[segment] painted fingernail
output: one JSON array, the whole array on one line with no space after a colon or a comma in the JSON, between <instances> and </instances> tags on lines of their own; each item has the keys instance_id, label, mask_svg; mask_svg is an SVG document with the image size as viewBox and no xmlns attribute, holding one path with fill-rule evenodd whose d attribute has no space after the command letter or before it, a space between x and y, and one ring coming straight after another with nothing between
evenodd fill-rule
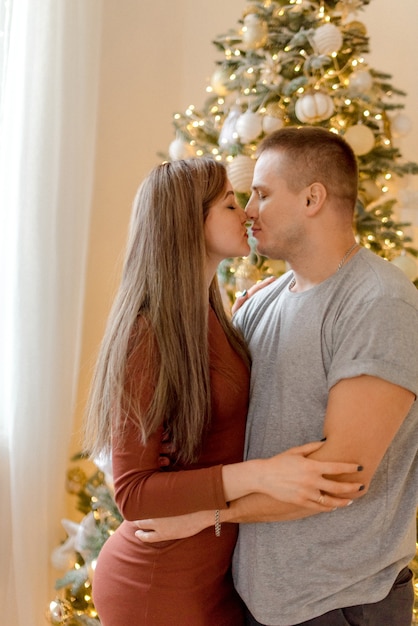
<instances>
[{"instance_id":1,"label":"painted fingernail","mask_svg":"<svg viewBox=\"0 0 418 626\"><path fill-rule=\"evenodd\" d=\"M326 441L327 438L325 437L320 440L322 442Z\"/></svg>"},{"instance_id":2,"label":"painted fingernail","mask_svg":"<svg viewBox=\"0 0 418 626\"><path fill-rule=\"evenodd\" d=\"M247 296L247 291L245 288L241 293L240 297L243 297Z\"/></svg>"},{"instance_id":3,"label":"painted fingernail","mask_svg":"<svg viewBox=\"0 0 418 626\"><path fill-rule=\"evenodd\" d=\"M353 501L354 500L350 500L347 504L346 506L348 506L352 505Z\"/></svg>"},{"instance_id":4,"label":"painted fingernail","mask_svg":"<svg viewBox=\"0 0 418 626\"><path fill-rule=\"evenodd\" d=\"M365 485L360 485L359 490L359 491L363 491L365 489Z\"/></svg>"},{"instance_id":5,"label":"painted fingernail","mask_svg":"<svg viewBox=\"0 0 418 626\"><path fill-rule=\"evenodd\" d=\"M363 466L359 465L357 468L357 471L363 471L364 467L363 469Z\"/></svg>"}]
</instances>

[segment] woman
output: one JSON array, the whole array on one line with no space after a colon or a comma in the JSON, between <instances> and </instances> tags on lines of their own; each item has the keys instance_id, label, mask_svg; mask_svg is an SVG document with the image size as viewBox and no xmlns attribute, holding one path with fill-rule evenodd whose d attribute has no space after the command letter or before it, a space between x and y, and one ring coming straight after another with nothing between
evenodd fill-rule
<instances>
[{"instance_id":1,"label":"woman","mask_svg":"<svg viewBox=\"0 0 418 626\"><path fill-rule=\"evenodd\" d=\"M243 623L241 602L233 587L229 568L237 534L236 525L228 524L221 529L215 513L232 500L254 492L266 493L280 499L299 503L327 485L330 492L335 484L321 475L355 471L355 464L323 464L304 458L320 444L311 444L267 460L242 463L245 423L248 399L250 361L246 347L224 312L216 278L217 265L223 258L249 254L245 213L237 204L224 167L212 159L202 158L163 164L153 169L140 188L135 201L123 276L101 348L92 388L86 426L87 446L93 456L112 451L116 501L125 520L102 549L94 576L93 597L103 626L237 626ZM179 515L201 510L214 510L214 527L186 539L146 545L135 538L135 519ZM176 462L164 472L159 461L163 441L170 440ZM330 506L347 505L347 499L329 498Z\"/></svg>"}]
</instances>

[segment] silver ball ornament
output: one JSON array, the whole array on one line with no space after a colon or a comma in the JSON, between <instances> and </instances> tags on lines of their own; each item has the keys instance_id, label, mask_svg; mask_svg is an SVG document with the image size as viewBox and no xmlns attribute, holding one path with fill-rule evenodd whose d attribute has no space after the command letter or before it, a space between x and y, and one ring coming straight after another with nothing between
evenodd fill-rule
<instances>
[{"instance_id":1,"label":"silver ball ornament","mask_svg":"<svg viewBox=\"0 0 418 626\"><path fill-rule=\"evenodd\" d=\"M72 614L72 609L70 604L65 600L57 599L50 602L49 609L49 616L51 623L55 626L64 626L68 621Z\"/></svg>"}]
</instances>

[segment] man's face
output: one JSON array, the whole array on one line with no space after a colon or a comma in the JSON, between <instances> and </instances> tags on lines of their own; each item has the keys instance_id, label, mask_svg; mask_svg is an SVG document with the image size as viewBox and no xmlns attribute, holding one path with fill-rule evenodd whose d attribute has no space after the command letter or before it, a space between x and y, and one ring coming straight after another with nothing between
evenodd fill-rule
<instances>
[{"instance_id":1,"label":"man's face","mask_svg":"<svg viewBox=\"0 0 418 626\"><path fill-rule=\"evenodd\" d=\"M286 180L286 174L289 170L289 163L285 161L284 155L278 151L268 150L260 155L255 166L252 189L252 194L246 208L247 217L253 222L252 231L257 243L257 249L258 253L273 259L289 260L300 246L303 239L303 218L306 205L306 187L298 192L294 192L289 189ZM295 172L291 173L295 176Z\"/></svg>"}]
</instances>

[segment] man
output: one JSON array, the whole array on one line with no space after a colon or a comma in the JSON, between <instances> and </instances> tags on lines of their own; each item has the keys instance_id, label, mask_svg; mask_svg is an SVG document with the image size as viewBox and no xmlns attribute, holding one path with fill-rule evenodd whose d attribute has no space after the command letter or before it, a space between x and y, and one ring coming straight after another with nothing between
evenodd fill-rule
<instances>
[{"instance_id":1,"label":"man","mask_svg":"<svg viewBox=\"0 0 418 626\"><path fill-rule=\"evenodd\" d=\"M234 318L249 343L253 361L251 399L247 425L246 458L264 457L309 440L326 437L326 443L311 458L361 462L366 488L350 507L296 521L272 524L242 524L234 560L235 584L250 611L248 623L286 626L295 624L328 625L410 626L412 605L411 575L406 566L415 553L415 519L418 484L417 457L418 431L416 397L418 390L418 295L415 288L401 272L369 251L357 247L351 227L357 192L357 168L354 153L340 137L321 128L290 128L269 135L260 147L247 214L252 221L258 252L271 258L286 260L293 270L252 297ZM269 519L267 504L262 505L263 516L252 515L254 503L248 502L248 513L244 511L245 502L236 502L228 516L239 521ZM273 505L271 519L278 507Z\"/></svg>"},{"instance_id":2,"label":"man","mask_svg":"<svg viewBox=\"0 0 418 626\"><path fill-rule=\"evenodd\" d=\"M410 626L413 596L411 573L407 566L415 552L417 489L418 410L415 401L418 390L418 291L398 269L355 243L352 224L358 186L356 157L349 146L339 136L317 127L287 127L269 135L260 145L247 214L252 223L259 254L287 261L292 269L274 283L255 293L235 315L235 321L246 337L252 356L251 397L248 417L245 458L269 457L301 443L326 438L324 445L309 456L321 460L360 462L365 489L353 496L353 505L322 514L254 494L234 501L216 517L218 531L220 522L241 522L233 566L235 584L248 609L247 624L275 626ZM194 532L213 523L213 513L198 515ZM318 493L318 502L326 505L327 493ZM355 480L346 475L340 480ZM187 526L184 515L180 524Z\"/></svg>"}]
</instances>

